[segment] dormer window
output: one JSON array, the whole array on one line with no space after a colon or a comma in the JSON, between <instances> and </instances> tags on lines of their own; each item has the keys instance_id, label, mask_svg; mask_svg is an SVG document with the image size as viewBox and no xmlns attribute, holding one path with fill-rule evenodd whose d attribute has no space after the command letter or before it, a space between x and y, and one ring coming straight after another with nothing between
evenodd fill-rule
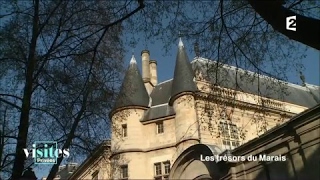
<instances>
[{"instance_id":1,"label":"dormer window","mask_svg":"<svg viewBox=\"0 0 320 180\"><path fill-rule=\"evenodd\" d=\"M156 122L157 134L161 134L164 133L164 126L162 121L157 123Z\"/></svg>"},{"instance_id":2,"label":"dormer window","mask_svg":"<svg viewBox=\"0 0 320 180\"><path fill-rule=\"evenodd\" d=\"M127 126L128 125L124 124L122 126L122 137L127 137Z\"/></svg>"}]
</instances>

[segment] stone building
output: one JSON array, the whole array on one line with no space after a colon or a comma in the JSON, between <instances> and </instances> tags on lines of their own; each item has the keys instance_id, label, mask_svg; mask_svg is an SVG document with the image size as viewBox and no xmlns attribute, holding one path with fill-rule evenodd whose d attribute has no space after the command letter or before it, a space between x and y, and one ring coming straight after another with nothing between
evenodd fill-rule
<instances>
[{"instance_id":1,"label":"stone building","mask_svg":"<svg viewBox=\"0 0 320 180\"><path fill-rule=\"evenodd\" d=\"M55 180L61 180L66 179L72 175L76 170L78 168L78 164L76 163L67 163L67 164L59 166L58 172L57 173L54 179ZM45 180L48 178L44 177L42 178L41 179L41 180Z\"/></svg>"},{"instance_id":2,"label":"stone building","mask_svg":"<svg viewBox=\"0 0 320 180\"><path fill-rule=\"evenodd\" d=\"M158 83L157 76L157 62L150 59L150 52L146 50L142 51L142 76L138 69L135 57L133 55L124 79L119 96L110 117L113 124L111 143L103 144L94 154L85 161L69 179L234 179L238 178L247 179L275 179L271 174L280 171L276 167L292 165L285 177L295 177L300 174L296 171L305 167L319 167L319 164L300 163L301 158L298 151L306 153L305 157L302 162L307 162L319 148L319 125L318 121L319 117L319 87L310 85L302 86L277 80L235 67L219 63L200 57L195 57L193 61L189 61L184 45L180 38L175 66L174 77L170 80ZM204 161L201 157L218 155L239 156L257 155L262 154L284 155L288 160L276 166L272 162L226 161ZM313 158L319 161L319 155ZM313 177L320 174L312 173ZM311 149L306 146L309 142Z\"/></svg>"}]
</instances>

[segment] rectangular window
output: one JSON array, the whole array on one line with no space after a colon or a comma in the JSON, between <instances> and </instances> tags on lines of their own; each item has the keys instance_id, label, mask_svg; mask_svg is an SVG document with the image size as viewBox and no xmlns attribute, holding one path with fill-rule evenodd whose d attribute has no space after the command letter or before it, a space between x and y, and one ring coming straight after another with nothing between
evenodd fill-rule
<instances>
[{"instance_id":1,"label":"rectangular window","mask_svg":"<svg viewBox=\"0 0 320 180\"><path fill-rule=\"evenodd\" d=\"M165 180L169 178L170 168L170 161L166 161L161 163L159 162L160 163L156 163L154 164L155 178L153 179L158 180Z\"/></svg>"},{"instance_id":2,"label":"rectangular window","mask_svg":"<svg viewBox=\"0 0 320 180\"><path fill-rule=\"evenodd\" d=\"M235 148L239 146L240 145L238 129L236 125L229 122L221 121L220 124L219 129L221 134L222 140L223 145L225 149L229 149L230 150Z\"/></svg>"},{"instance_id":3,"label":"rectangular window","mask_svg":"<svg viewBox=\"0 0 320 180\"><path fill-rule=\"evenodd\" d=\"M164 170L164 174L167 175L170 173L170 162L166 161L168 162L163 162Z\"/></svg>"},{"instance_id":4,"label":"rectangular window","mask_svg":"<svg viewBox=\"0 0 320 180\"><path fill-rule=\"evenodd\" d=\"M223 140L223 148L230 150L232 149L231 146L231 141L229 140Z\"/></svg>"},{"instance_id":5,"label":"rectangular window","mask_svg":"<svg viewBox=\"0 0 320 180\"><path fill-rule=\"evenodd\" d=\"M156 178L157 176L161 176L162 175L161 164L162 163L155 163L154 166L155 174Z\"/></svg>"},{"instance_id":6,"label":"rectangular window","mask_svg":"<svg viewBox=\"0 0 320 180\"><path fill-rule=\"evenodd\" d=\"M231 132L231 138L234 139L239 139L238 130L236 125L232 124L230 125L231 129L230 127L231 131L230 134Z\"/></svg>"},{"instance_id":7,"label":"rectangular window","mask_svg":"<svg viewBox=\"0 0 320 180\"><path fill-rule=\"evenodd\" d=\"M229 128L228 124L224 122L220 122L220 128L221 136L224 138L229 138L230 136L229 132Z\"/></svg>"},{"instance_id":8,"label":"rectangular window","mask_svg":"<svg viewBox=\"0 0 320 180\"><path fill-rule=\"evenodd\" d=\"M127 126L128 125L124 124L122 126L122 135L123 137L127 137Z\"/></svg>"},{"instance_id":9,"label":"rectangular window","mask_svg":"<svg viewBox=\"0 0 320 180\"><path fill-rule=\"evenodd\" d=\"M235 141L234 144L235 144L234 147L236 147L240 146L240 142L239 141Z\"/></svg>"},{"instance_id":10,"label":"rectangular window","mask_svg":"<svg viewBox=\"0 0 320 180\"><path fill-rule=\"evenodd\" d=\"M159 134L164 133L164 127L163 122L158 122L157 124L156 122L157 132Z\"/></svg>"},{"instance_id":11,"label":"rectangular window","mask_svg":"<svg viewBox=\"0 0 320 180\"><path fill-rule=\"evenodd\" d=\"M228 140L223 140L223 145L230 146L230 141Z\"/></svg>"},{"instance_id":12,"label":"rectangular window","mask_svg":"<svg viewBox=\"0 0 320 180\"><path fill-rule=\"evenodd\" d=\"M126 165L122 165L124 166L121 166L120 174L121 172L120 176L121 174L121 179L127 179L128 177L128 166Z\"/></svg>"}]
</instances>

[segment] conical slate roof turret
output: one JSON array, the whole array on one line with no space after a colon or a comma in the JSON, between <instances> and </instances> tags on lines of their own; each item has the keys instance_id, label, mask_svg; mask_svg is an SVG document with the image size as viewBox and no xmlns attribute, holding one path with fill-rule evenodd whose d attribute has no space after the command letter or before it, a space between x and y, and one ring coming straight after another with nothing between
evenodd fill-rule
<instances>
[{"instance_id":1,"label":"conical slate roof turret","mask_svg":"<svg viewBox=\"0 0 320 180\"><path fill-rule=\"evenodd\" d=\"M175 99L176 99L178 95L184 92L193 92L197 91L197 87L193 80L194 78L194 73L193 71L186 52L182 41L181 38L179 40L178 51L176 59L176 63L175 68L173 81L172 85L171 94L170 104L172 104Z\"/></svg>"},{"instance_id":2,"label":"conical slate roof turret","mask_svg":"<svg viewBox=\"0 0 320 180\"><path fill-rule=\"evenodd\" d=\"M123 82L120 91L119 95L117 99L113 110L116 110L120 108L132 106L148 107L149 103L149 96L143 82L142 77L138 69L136 61L134 56L132 54L132 56L129 67L127 71Z\"/></svg>"}]
</instances>

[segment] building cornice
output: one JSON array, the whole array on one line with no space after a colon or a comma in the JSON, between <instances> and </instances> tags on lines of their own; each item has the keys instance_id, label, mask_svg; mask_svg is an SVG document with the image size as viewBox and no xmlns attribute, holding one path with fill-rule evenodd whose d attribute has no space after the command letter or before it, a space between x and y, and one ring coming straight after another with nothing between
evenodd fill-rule
<instances>
[{"instance_id":1,"label":"building cornice","mask_svg":"<svg viewBox=\"0 0 320 180\"><path fill-rule=\"evenodd\" d=\"M184 139L178 142L168 144L164 145L151 148L142 149L140 148L130 148L117 151L113 152L110 158L111 158L116 155L125 153L140 152L144 153L148 152L155 151L168 148L176 147L180 144L186 141L193 140L200 142L200 140L195 138L187 138L185 139Z\"/></svg>"},{"instance_id":2,"label":"building cornice","mask_svg":"<svg viewBox=\"0 0 320 180\"><path fill-rule=\"evenodd\" d=\"M157 122L162 121L170 120L175 117L175 113L174 115L171 115L158 118L145 121L141 122L144 126L145 125Z\"/></svg>"},{"instance_id":3,"label":"building cornice","mask_svg":"<svg viewBox=\"0 0 320 180\"><path fill-rule=\"evenodd\" d=\"M76 170L68 179L72 180L74 179L78 179L80 175L81 176L83 172L88 169L90 165L92 165L95 161L101 157L101 153L102 153L106 150L110 150L111 145L111 141L109 140L103 142L93 151L92 155L89 156Z\"/></svg>"},{"instance_id":4,"label":"building cornice","mask_svg":"<svg viewBox=\"0 0 320 180\"><path fill-rule=\"evenodd\" d=\"M289 118L297 114L283 110L271 107L266 106L262 106L258 104L254 104L246 102L241 101L234 98L228 97L223 97L218 95L214 95L207 93L202 92L198 92L195 97L196 97L196 100L200 100L212 102L221 102L227 105L234 106L241 108L253 110L259 110L263 109L263 111L268 112L279 114L283 115L284 117Z\"/></svg>"},{"instance_id":5,"label":"building cornice","mask_svg":"<svg viewBox=\"0 0 320 180\"><path fill-rule=\"evenodd\" d=\"M117 113L124 110L128 110L137 109L146 110L150 107L140 106L125 106L127 107L123 107L112 110L109 114L110 119L112 119L113 116Z\"/></svg>"}]
</instances>

